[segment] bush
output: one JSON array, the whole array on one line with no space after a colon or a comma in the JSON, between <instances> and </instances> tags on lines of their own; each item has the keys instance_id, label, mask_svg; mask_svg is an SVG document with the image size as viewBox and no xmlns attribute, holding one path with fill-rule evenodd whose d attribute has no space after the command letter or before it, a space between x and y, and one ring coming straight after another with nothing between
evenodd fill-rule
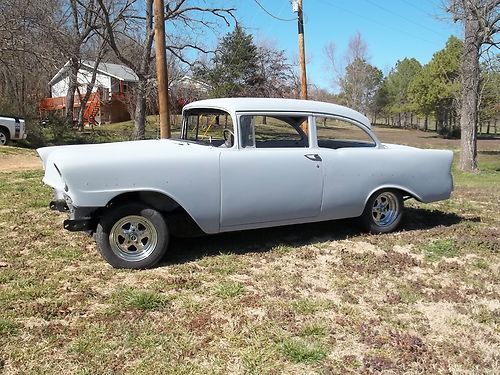
<instances>
[{"instance_id":1,"label":"bush","mask_svg":"<svg viewBox=\"0 0 500 375\"><path fill-rule=\"evenodd\" d=\"M438 127L437 132L440 136L446 139L459 139L461 136L461 131L459 127L455 126L450 127L444 126L442 127Z\"/></svg>"}]
</instances>

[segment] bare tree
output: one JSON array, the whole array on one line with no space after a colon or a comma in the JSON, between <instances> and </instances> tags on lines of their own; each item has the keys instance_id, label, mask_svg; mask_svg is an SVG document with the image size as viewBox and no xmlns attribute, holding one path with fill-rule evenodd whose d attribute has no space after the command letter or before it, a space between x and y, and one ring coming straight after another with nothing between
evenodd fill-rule
<instances>
[{"instance_id":1,"label":"bare tree","mask_svg":"<svg viewBox=\"0 0 500 375\"><path fill-rule=\"evenodd\" d=\"M372 100L382 80L382 72L378 69L368 63L367 45L358 31L349 41L348 48L342 59L337 58L335 45L332 43L327 44L324 49L324 54L328 64L327 68L333 73L333 82L340 90L340 96L346 105L365 113L368 111Z\"/></svg>"},{"instance_id":2,"label":"bare tree","mask_svg":"<svg viewBox=\"0 0 500 375\"><path fill-rule=\"evenodd\" d=\"M368 48L360 33L356 31L356 34L350 38L347 49L341 58L337 57L338 52L336 46L332 41L326 44L323 50L323 53L326 60L326 67L333 76L332 83L335 86L340 86L343 77L347 66L348 66L357 60L369 61L369 57L367 52Z\"/></svg>"},{"instance_id":3,"label":"bare tree","mask_svg":"<svg viewBox=\"0 0 500 375\"><path fill-rule=\"evenodd\" d=\"M0 5L0 113L31 117L35 116L38 100L46 94L46 83L50 78L53 69L62 62L58 53L44 36L42 26L49 28L55 27L56 21L54 15L58 13L59 5L56 0L45 0L42 5L38 0L1 0Z\"/></svg>"},{"instance_id":4,"label":"bare tree","mask_svg":"<svg viewBox=\"0 0 500 375\"><path fill-rule=\"evenodd\" d=\"M454 15L454 20L464 24L464 49L461 64L462 90L460 114L461 136L461 148L459 168L464 171L475 171L477 167L477 134L479 103L480 71L479 61L482 50L498 45L494 38L499 29L500 13L500 0L449 0L447 10Z\"/></svg>"},{"instance_id":5,"label":"bare tree","mask_svg":"<svg viewBox=\"0 0 500 375\"><path fill-rule=\"evenodd\" d=\"M277 49L273 46L273 42L263 40L257 43L257 59L258 63L257 70L261 78L261 84L256 87L253 95L265 97L285 97L289 95L293 88L293 65L286 59L285 51Z\"/></svg>"},{"instance_id":6,"label":"bare tree","mask_svg":"<svg viewBox=\"0 0 500 375\"><path fill-rule=\"evenodd\" d=\"M339 63L337 55L337 47L333 42L329 42L324 46L323 51L324 56L326 60L326 70L329 71L332 76L331 82L330 82L333 87L338 87L338 78L342 73L342 68Z\"/></svg>"},{"instance_id":7,"label":"bare tree","mask_svg":"<svg viewBox=\"0 0 500 375\"><path fill-rule=\"evenodd\" d=\"M77 90L78 82L78 71L80 70L82 57L82 51L85 46L96 34L98 29L102 27L100 23L101 19L100 15L101 9L98 5L95 0L66 0L63 9L66 23L67 21L66 33L62 36L60 32L55 33L55 37L65 42L61 47L61 52L69 58L68 67L69 79L65 105L66 109L66 121L69 125L73 123L73 117L74 97Z\"/></svg>"},{"instance_id":8,"label":"bare tree","mask_svg":"<svg viewBox=\"0 0 500 375\"><path fill-rule=\"evenodd\" d=\"M115 6L112 11L106 9L104 0L97 0L102 9L107 39L111 48L120 62L134 71L138 77L138 82L135 88L134 138L143 139L145 134L146 104L147 91L154 87L153 80L154 74L152 70L154 30L153 25L153 0L146 0L138 6L138 0L126 0L119 6ZM170 33L167 26L167 50L172 56L187 64L191 63L185 56L184 51L190 49L205 53L209 52L194 36L207 29L214 29L218 24L217 20L223 21L226 25L230 25L230 20L234 20L234 8L222 8L210 6L207 1L178 0L166 2L165 19L168 25L175 24L177 32ZM127 49L122 48L124 39L137 52L133 57L127 54ZM131 32L135 30L135 34Z\"/></svg>"}]
</instances>

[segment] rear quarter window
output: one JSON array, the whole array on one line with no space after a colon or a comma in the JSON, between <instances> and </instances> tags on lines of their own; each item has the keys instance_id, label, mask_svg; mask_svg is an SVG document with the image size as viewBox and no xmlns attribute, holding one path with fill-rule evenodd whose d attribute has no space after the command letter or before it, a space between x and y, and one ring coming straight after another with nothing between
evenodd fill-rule
<instances>
[{"instance_id":1,"label":"rear quarter window","mask_svg":"<svg viewBox=\"0 0 500 375\"><path fill-rule=\"evenodd\" d=\"M368 133L360 127L353 123L343 119L328 117L316 117L316 129L318 144L319 147L333 149L355 147L375 147L376 143Z\"/></svg>"}]
</instances>

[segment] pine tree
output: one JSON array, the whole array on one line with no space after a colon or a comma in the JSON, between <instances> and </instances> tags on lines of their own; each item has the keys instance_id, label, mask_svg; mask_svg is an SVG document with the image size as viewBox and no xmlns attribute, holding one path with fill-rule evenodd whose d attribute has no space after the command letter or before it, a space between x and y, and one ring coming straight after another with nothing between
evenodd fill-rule
<instances>
[{"instance_id":1,"label":"pine tree","mask_svg":"<svg viewBox=\"0 0 500 375\"><path fill-rule=\"evenodd\" d=\"M463 44L458 38L451 36L447 42L445 48L435 53L430 61L415 77L409 88L411 102L415 105L417 110L421 113L428 115L432 113L436 116L438 133L447 137L452 136L458 136L459 130L456 123L458 98L460 94L461 87L460 78L460 59L463 48Z\"/></svg>"},{"instance_id":2,"label":"pine tree","mask_svg":"<svg viewBox=\"0 0 500 375\"><path fill-rule=\"evenodd\" d=\"M227 97L246 96L249 88L260 85L264 79L259 73L258 47L254 44L252 36L246 33L241 26L237 25L233 31L222 38L218 45L216 54L210 66L205 66L199 65L195 67L195 75L210 84L213 89L211 96L218 97Z\"/></svg>"},{"instance_id":3,"label":"pine tree","mask_svg":"<svg viewBox=\"0 0 500 375\"><path fill-rule=\"evenodd\" d=\"M422 68L421 64L414 58L406 58L398 62L388 76L385 84L390 104L389 112L400 114L399 115L398 125L406 127L409 125L411 126L411 116L407 116L415 109L409 98L409 88L411 83ZM410 119L410 124L408 122Z\"/></svg>"}]
</instances>

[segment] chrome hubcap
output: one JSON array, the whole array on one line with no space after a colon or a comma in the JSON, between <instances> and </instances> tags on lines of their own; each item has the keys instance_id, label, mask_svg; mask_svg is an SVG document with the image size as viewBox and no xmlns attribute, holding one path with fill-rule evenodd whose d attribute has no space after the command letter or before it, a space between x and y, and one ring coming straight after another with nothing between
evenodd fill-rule
<instances>
[{"instance_id":1,"label":"chrome hubcap","mask_svg":"<svg viewBox=\"0 0 500 375\"><path fill-rule=\"evenodd\" d=\"M397 198L393 193L389 192L384 192L377 196L373 203L372 210L372 215L374 223L379 226L388 226L392 224L396 219L399 211L399 202Z\"/></svg>"},{"instance_id":2,"label":"chrome hubcap","mask_svg":"<svg viewBox=\"0 0 500 375\"><path fill-rule=\"evenodd\" d=\"M1 132L0 133L0 143L1 145L5 145L7 140L5 135Z\"/></svg>"},{"instance_id":3,"label":"chrome hubcap","mask_svg":"<svg viewBox=\"0 0 500 375\"><path fill-rule=\"evenodd\" d=\"M115 223L110 232L109 239L112 251L119 257L127 261L140 261L147 258L153 252L157 245L158 241L158 234L153 224L144 217L135 215L124 217Z\"/></svg>"}]
</instances>

